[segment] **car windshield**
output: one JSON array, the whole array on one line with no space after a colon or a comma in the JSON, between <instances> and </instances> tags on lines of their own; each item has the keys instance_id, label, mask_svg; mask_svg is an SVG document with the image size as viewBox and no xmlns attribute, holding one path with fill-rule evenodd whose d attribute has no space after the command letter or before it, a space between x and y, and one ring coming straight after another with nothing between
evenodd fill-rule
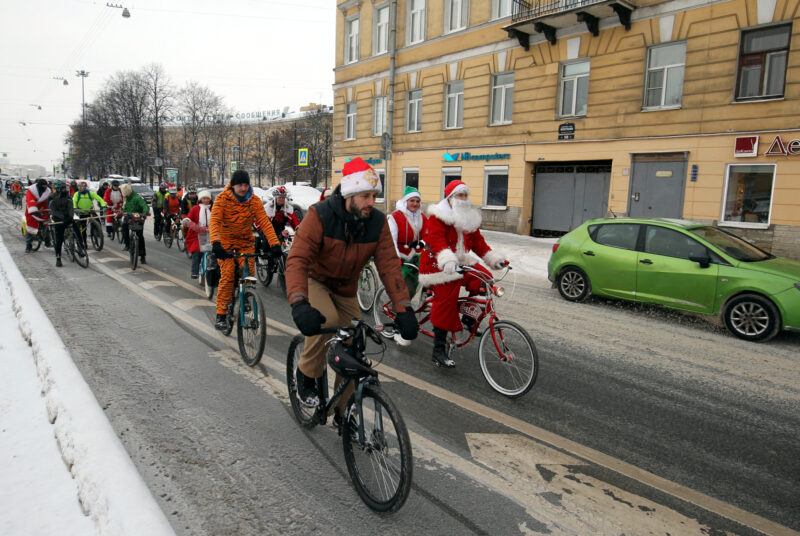
<instances>
[{"instance_id":1,"label":"car windshield","mask_svg":"<svg viewBox=\"0 0 800 536\"><path fill-rule=\"evenodd\" d=\"M706 226L689 229L690 232L702 238L737 260L745 262L756 262L772 258L774 257L737 236L712 226Z\"/></svg>"},{"instance_id":2,"label":"car windshield","mask_svg":"<svg viewBox=\"0 0 800 536\"><path fill-rule=\"evenodd\" d=\"M149 188L148 186L139 184L132 184L132 189L136 192L138 193L147 191Z\"/></svg>"}]
</instances>

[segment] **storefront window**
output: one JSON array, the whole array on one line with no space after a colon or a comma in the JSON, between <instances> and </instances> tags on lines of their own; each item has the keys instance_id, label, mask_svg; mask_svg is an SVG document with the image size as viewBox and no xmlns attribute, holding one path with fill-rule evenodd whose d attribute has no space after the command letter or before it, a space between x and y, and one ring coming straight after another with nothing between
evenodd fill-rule
<instances>
[{"instance_id":1,"label":"storefront window","mask_svg":"<svg viewBox=\"0 0 800 536\"><path fill-rule=\"evenodd\" d=\"M419 189L419 170L416 168L412 168L403 170L404 176L404 188L409 186L414 188Z\"/></svg>"},{"instance_id":2,"label":"storefront window","mask_svg":"<svg viewBox=\"0 0 800 536\"><path fill-rule=\"evenodd\" d=\"M505 166L497 166L495 167L485 167L484 200L484 206L493 207L507 207L508 185L508 168Z\"/></svg>"},{"instance_id":3,"label":"storefront window","mask_svg":"<svg viewBox=\"0 0 800 536\"><path fill-rule=\"evenodd\" d=\"M375 170L379 177L381 182L381 186L385 189L386 183L386 178L385 169L375 168ZM383 190L377 194L376 199L376 203L384 203L384 190Z\"/></svg>"},{"instance_id":4,"label":"storefront window","mask_svg":"<svg viewBox=\"0 0 800 536\"><path fill-rule=\"evenodd\" d=\"M770 164L754 165L729 165L725 191L724 208L722 218L722 222L735 222L769 224L775 169L775 165Z\"/></svg>"},{"instance_id":5,"label":"storefront window","mask_svg":"<svg viewBox=\"0 0 800 536\"><path fill-rule=\"evenodd\" d=\"M443 179L442 186L442 195L444 194L444 190L449 183L455 180L461 180L461 167L447 167L442 169L442 175Z\"/></svg>"}]
</instances>

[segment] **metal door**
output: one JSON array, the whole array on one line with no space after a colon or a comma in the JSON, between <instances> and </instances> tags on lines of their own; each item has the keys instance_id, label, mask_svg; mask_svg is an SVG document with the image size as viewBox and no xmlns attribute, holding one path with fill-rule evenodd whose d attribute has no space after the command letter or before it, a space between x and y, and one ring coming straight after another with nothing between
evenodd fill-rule
<instances>
[{"instance_id":1,"label":"metal door","mask_svg":"<svg viewBox=\"0 0 800 536\"><path fill-rule=\"evenodd\" d=\"M602 162L589 162L587 163L555 163L537 166L535 175L532 231L548 231L567 232L577 227L588 219L606 216L610 179L610 163Z\"/></svg>"},{"instance_id":2,"label":"metal door","mask_svg":"<svg viewBox=\"0 0 800 536\"><path fill-rule=\"evenodd\" d=\"M629 208L628 212L631 217L648 217L681 218L683 214L683 205L687 164L685 154L678 155L635 155L631 183Z\"/></svg>"}]
</instances>

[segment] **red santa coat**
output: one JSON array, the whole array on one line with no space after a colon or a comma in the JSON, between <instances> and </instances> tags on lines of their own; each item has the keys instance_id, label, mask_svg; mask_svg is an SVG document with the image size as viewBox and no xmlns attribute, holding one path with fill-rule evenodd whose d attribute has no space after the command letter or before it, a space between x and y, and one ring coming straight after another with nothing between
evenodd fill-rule
<instances>
[{"instance_id":1,"label":"red santa coat","mask_svg":"<svg viewBox=\"0 0 800 536\"><path fill-rule=\"evenodd\" d=\"M296 230L300 223L300 222L297 216L294 212L294 208L289 202L284 202L283 207L278 208L275 200L273 197L264 205L267 215L270 219L276 234L279 234L287 225Z\"/></svg>"},{"instance_id":2,"label":"red santa coat","mask_svg":"<svg viewBox=\"0 0 800 536\"><path fill-rule=\"evenodd\" d=\"M28 187L26 194L26 222L27 232L31 234L37 234L41 222L49 220L48 201L51 191L48 187L40 195L37 185L35 184Z\"/></svg>"},{"instance_id":3,"label":"red santa coat","mask_svg":"<svg viewBox=\"0 0 800 536\"><path fill-rule=\"evenodd\" d=\"M121 210L122 208L124 199L120 190L115 191L111 188L106 190L103 198L108 206L109 211L114 210ZM113 224L113 216L108 216L106 221L108 226Z\"/></svg>"},{"instance_id":4,"label":"red santa coat","mask_svg":"<svg viewBox=\"0 0 800 536\"><path fill-rule=\"evenodd\" d=\"M188 229L185 241L186 247L189 253L201 252L200 241L200 235L208 236L208 230L211 214L211 205L204 205L201 203L192 207L187 216L181 221ZM208 243L210 251L210 244L207 239L204 242Z\"/></svg>"},{"instance_id":5,"label":"red santa coat","mask_svg":"<svg viewBox=\"0 0 800 536\"><path fill-rule=\"evenodd\" d=\"M425 230L428 218L424 214L420 214L419 229L415 228L408 219L405 213L401 208L391 213L388 218L391 231L395 242L399 257L404 260L411 260L417 252L407 245L420 239Z\"/></svg>"}]
</instances>

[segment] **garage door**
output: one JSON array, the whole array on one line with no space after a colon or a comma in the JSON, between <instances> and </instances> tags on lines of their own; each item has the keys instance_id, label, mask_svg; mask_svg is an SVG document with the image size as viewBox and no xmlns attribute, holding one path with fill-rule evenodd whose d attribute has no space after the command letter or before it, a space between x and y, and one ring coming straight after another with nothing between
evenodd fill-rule
<instances>
[{"instance_id":1,"label":"garage door","mask_svg":"<svg viewBox=\"0 0 800 536\"><path fill-rule=\"evenodd\" d=\"M550 163L536 166L534 183L533 216L532 234L566 233L589 219L606 216L610 184L611 162L589 162L587 163Z\"/></svg>"}]
</instances>

